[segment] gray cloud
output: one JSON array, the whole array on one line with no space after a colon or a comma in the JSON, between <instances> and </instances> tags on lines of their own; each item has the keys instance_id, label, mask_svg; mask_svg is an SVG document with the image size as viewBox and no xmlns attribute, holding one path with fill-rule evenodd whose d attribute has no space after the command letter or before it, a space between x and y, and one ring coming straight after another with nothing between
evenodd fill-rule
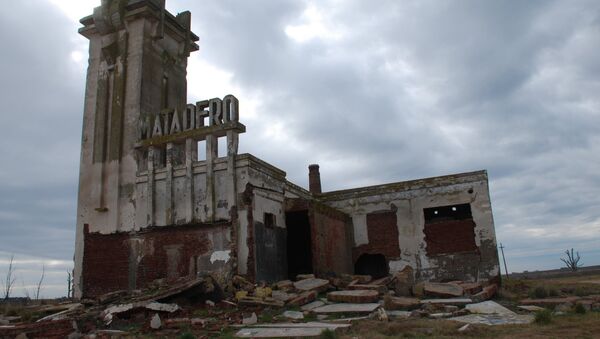
<instances>
[{"instance_id":1,"label":"gray cloud","mask_svg":"<svg viewBox=\"0 0 600 339\"><path fill-rule=\"evenodd\" d=\"M600 107L597 96L600 90L600 61L593 51L600 42L600 7L595 1L505 1L501 2L377 1L204 1L200 4L169 0L167 6L173 10L192 10L193 29L200 37L201 50L193 55L190 64L205 62L232 74L231 83L247 95L258 97L257 117L244 117L244 104L250 100L241 95L242 118L248 127L239 147L287 171L289 180L305 186L308 163L320 162L324 189L330 190L482 169L488 169L498 238L506 245L510 270L559 267L559 257L566 248L575 247L581 250L586 264L598 264L600 253L599 141ZM0 55L2 118L0 138L0 229L0 251L39 259L71 260L72 255L85 68L70 58L81 42L74 24L45 1L11 1L9 10L0 12L0 39L7 48ZM314 37L300 43L286 34L286 29L309 24L316 12L319 26ZM201 74L188 73L188 77L212 83ZM27 13L26 21L13 13ZM222 88L223 95L233 89Z\"/></svg>"}]
</instances>

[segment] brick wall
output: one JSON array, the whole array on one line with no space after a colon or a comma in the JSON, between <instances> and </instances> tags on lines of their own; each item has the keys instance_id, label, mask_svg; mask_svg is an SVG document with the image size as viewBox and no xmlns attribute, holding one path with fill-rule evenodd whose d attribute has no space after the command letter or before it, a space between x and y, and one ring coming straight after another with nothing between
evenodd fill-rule
<instances>
[{"instance_id":1,"label":"brick wall","mask_svg":"<svg viewBox=\"0 0 600 339\"><path fill-rule=\"evenodd\" d=\"M152 281L163 278L170 279L187 276L194 276L198 271L210 270L217 267L212 267L209 258L213 251L230 249L230 245L227 240L227 234L229 230L229 224L205 225L171 226L151 229L133 234L126 233L104 234L84 232L83 293L86 298L117 290L126 290L132 288L142 288Z\"/></svg>"},{"instance_id":2,"label":"brick wall","mask_svg":"<svg viewBox=\"0 0 600 339\"><path fill-rule=\"evenodd\" d=\"M377 212L367 214L367 221L368 243L357 247L354 250L354 258L355 262L362 254L381 254L385 256L387 260L398 258L400 257L399 236L397 225L396 211L388 211L386 212Z\"/></svg>"},{"instance_id":3,"label":"brick wall","mask_svg":"<svg viewBox=\"0 0 600 339\"><path fill-rule=\"evenodd\" d=\"M428 256L453 253L476 251L478 250L475 241L475 231L474 233L475 224L472 219L466 219L464 220L451 220L433 223L425 225L424 229L427 254Z\"/></svg>"}]
</instances>

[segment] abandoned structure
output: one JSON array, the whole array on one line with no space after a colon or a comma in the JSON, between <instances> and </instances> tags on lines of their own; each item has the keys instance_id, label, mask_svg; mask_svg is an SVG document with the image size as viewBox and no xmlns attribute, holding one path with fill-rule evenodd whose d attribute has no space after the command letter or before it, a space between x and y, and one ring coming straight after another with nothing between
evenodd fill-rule
<instances>
[{"instance_id":1,"label":"abandoned structure","mask_svg":"<svg viewBox=\"0 0 600 339\"><path fill-rule=\"evenodd\" d=\"M198 49L198 38L191 30L191 13L171 15L160 0L103 0L90 16L82 19L80 33L90 40L81 154L75 261L75 297L89 297L116 290L140 288L159 278L169 279L207 274L224 283L235 273L256 281L274 281L301 273L366 273L378 277L410 267L416 280L495 280L499 274L494 227L486 171L481 171L331 192L322 192L318 165L309 165L309 191L287 181L285 172L249 154L238 154L238 135L245 132L238 99L231 95L190 104L186 100L186 68L189 55ZM226 155L219 157L218 138L226 138ZM206 147L205 159L198 159L198 147Z\"/></svg>"}]
</instances>

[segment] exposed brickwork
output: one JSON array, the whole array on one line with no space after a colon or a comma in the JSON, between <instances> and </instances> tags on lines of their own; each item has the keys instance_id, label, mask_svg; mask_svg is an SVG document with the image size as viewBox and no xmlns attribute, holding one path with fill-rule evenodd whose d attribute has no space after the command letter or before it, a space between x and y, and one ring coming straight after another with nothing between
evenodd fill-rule
<instances>
[{"instance_id":1,"label":"exposed brickwork","mask_svg":"<svg viewBox=\"0 0 600 339\"><path fill-rule=\"evenodd\" d=\"M19 324L13 327L6 327L4 328L0 327L0 338L15 338L20 335L25 334L27 338L66 338L70 334L76 332L73 326L73 319L63 319L65 320L37 322L25 324Z\"/></svg>"},{"instance_id":2,"label":"exposed brickwork","mask_svg":"<svg viewBox=\"0 0 600 339\"><path fill-rule=\"evenodd\" d=\"M315 164L309 166L309 191L314 194L318 194L322 193L321 182L320 176L319 165Z\"/></svg>"},{"instance_id":3,"label":"exposed brickwork","mask_svg":"<svg viewBox=\"0 0 600 339\"><path fill-rule=\"evenodd\" d=\"M354 260L358 259L363 254L383 254L387 259L400 258L399 235L397 225L396 211L390 211L388 212L380 212L367 214L367 227L369 243L355 248L354 253Z\"/></svg>"},{"instance_id":4,"label":"exposed brickwork","mask_svg":"<svg viewBox=\"0 0 600 339\"><path fill-rule=\"evenodd\" d=\"M425 225L424 230L427 247L426 248L428 256L435 255L462 252L478 251L475 241L475 231L474 233L475 224L472 219L466 219L464 220L453 220L428 224Z\"/></svg>"},{"instance_id":5,"label":"exposed brickwork","mask_svg":"<svg viewBox=\"0 0 600 339\"><path fill-rule=\"evenodd\" d=\"M116 290L123 290L128 288L129 255L128 234L124 233L107 234L89 233L89 228L87 224L84 227L84 259L82 278L83 285L82 288L84 296L94 296Z\"/></svg>"},{"instance_id":6,"label":"exposed brickwork","mask_svg":"<svg viewBox=\"0 0 600 339\"><path fill-rule=\"evenodd\" d=\"M206 263L208 257L218 244L212 243L210 239L218 235L223 239L229 231L229 224L174 226L162 228L156 228L132 234L127 233L103 234L85 232L84 241L83 292L85 297L91 297L117 290L125 290L129 288L140 288L157 279L165 278L170 279L175 279L179 277L195 275L199 271L209 269L209 267L198 267L203 260L197 260L202 257Z\"/></svg>"},{"instance_id":7,"label":"exposed brickwork","mask_svg":"<svg viewBox=\"0 0 600 339\"><path fill-rule=\"evenodd\" d=\"M327 206L318 203L310 202L309 217L311 228L312 255L313 263L313 271L318 274L324 274L333 272L340 273L352 273L352 237L351 218L347 215Z\"/></svg>"}]
</instances>

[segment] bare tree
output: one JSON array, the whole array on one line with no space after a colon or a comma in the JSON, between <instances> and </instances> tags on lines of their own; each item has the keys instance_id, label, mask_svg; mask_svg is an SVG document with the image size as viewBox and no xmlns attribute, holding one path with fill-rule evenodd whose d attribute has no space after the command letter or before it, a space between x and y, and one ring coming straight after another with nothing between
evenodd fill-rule
<instances>
[{"instance_id":1,"label":"bare tree","mask_svg":"<svg viewBox=\"0 0 600 339\"><path fill-rule=\"evenodd\" d=\"M27 299L30 299L30 295L29 291L26 286L24 280L23 276L21 274L21 281L22 289L24 294Z\"/></svg>"},{"instance_id":2,"label":"bare tree","mask_svg":"<svg viewBox=\"0 0 600 339\"><path fill-rule=\"evenodd\" d=\"M4 299L7 300L10 296L11 291L16 280L16 278L14 274L15 269L13 264L14 260L14 253L10 258L8 270L6 274L4 286Z\"/></svg>"},{"instance_id":3,"label":"bare tree","mask_svg":"<svg viewBox=\"0 0 600 339\"><path fill-rule=\"evenodd\" d=\"M581 258L578 252L574 253L574 251L572 247L571 250L566 250L565 253L567 256L567 258L561 258L561 262L562 261L565 263L566 267L573 271L574 272L578 270L578 268L582 266L583 264L579 262Z\"/></svg>"},{"instance_id":4,"label":"bare tree","mask_svg":"<svg viewBox=\"0 0 600 339\"><path fill-rule=\"evenodd\" d=\"M42 268L42 273L39 281L37 285L35 299L38 300L39 300L39 297L41 288L45 275L45 265L43 265Z\"/></svg>"}]
</instances>

